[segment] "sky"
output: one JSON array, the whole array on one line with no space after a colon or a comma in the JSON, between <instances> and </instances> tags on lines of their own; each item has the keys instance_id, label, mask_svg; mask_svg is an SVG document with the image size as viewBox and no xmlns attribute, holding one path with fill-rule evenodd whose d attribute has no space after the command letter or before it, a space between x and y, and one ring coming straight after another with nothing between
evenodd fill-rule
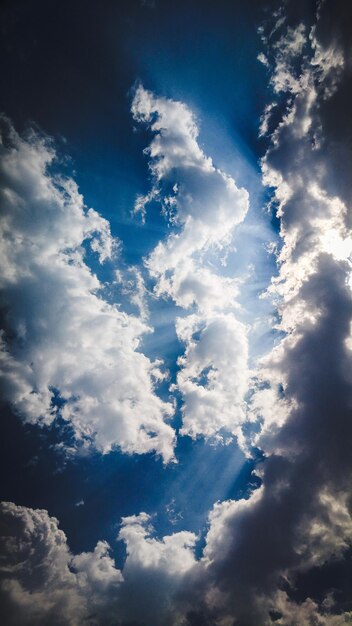
<instances>
[{"instance_id":1,"label":"sky","mask_svg":"<svg viewBox=\"0 0 352 626\"><path fill-rule=\"evenodd\" d=\"M352 340L351 253L352 68L351 9L343 0L258 1L144 0L4 1L0 7L2 92L0 98L0 320L0 432L0 618L6 626L337 626L352 622L351 372Z\"/></svg>"}]
</instances>

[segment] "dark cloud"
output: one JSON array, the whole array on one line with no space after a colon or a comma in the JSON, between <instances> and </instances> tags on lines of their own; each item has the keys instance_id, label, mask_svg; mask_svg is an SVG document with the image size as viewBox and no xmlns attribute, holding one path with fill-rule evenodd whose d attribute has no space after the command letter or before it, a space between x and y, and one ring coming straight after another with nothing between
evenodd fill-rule
<instances>
[{"instance_id":1,"label":"dark cloud","mask_svg":"<svg viewBox=\"0 0 352 626\"><path fill-rule=\"evenodd\" d=\"M349 138L336 137L332 126L326 134L325 102L334 102L350 73L344 47L339 45L338 24L344 17L331 2L328 11L335 13L334 28L320 41L320 20L328 20L324 3L318 16L317 27L311 31L313 45L308 57L307 44L299 45L299 23L276 22L276 35L267 41L274 59L272 82L274 89L289 96L263 162L265 181L274 188L280 211L283 246L279 259L280 275L275 284L280 296L281 327L287 334L262 366L272 386L282 385L281 411L288 410L282 424L272 424L267 404L263 430L257 441L267 455L262 471L262 496L251 505L226 517L221 525L222 537L226 536L226 557L214 557L211 567L215 584L224 595L223 607L219 601L219 612L230 613L242 625L274 622L280 624L337 624L349 619L349 615L334 616L333 602L320 608L301 591L301 605L290 601L297 574L341 558L352 540L350 515L352 467L349 450L351 438L351 321L352 305L348 256L348 211L345 190L335 186L335 196L331 196L331 163L336 157L336 142L340 140L343 151L345 140L349 151ZM350 108L345 91L342 96L344 115ZM321 138L321 146L316 147L310 140L317 133ZM301 71L297 73L296 57L302 55Z\"/></svg>"}]
</instances>

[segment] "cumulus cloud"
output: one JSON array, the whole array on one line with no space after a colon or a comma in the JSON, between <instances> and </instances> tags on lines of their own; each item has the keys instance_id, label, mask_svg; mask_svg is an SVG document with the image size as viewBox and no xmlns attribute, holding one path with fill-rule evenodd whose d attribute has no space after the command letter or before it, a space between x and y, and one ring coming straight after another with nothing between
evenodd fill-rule
<instances>
[{"instance_id":1,"label":"cumulus cloud","mask_svg":"<svg viewBox=\"0 0 352 626\"><path fill-rule=\"evenodd\" d=\"M183 426L180 433L195 436L199 434L211 437L223 429L238 436L241 432L239 426L245 420L244 399L247 388L247 361L248 353L245 327L230 313L207 316L206 320L198 315L192 315L178 319L176 328L178 337L186 347L184 355L179 358L178 362L181 368L177 376L177 385L183 396Z\"/></svg>"},{"instance_id":2,"label":"cumulus cloud","mask_svg":"<svg viewBox=\"0 0 352 626\"><path fill-rule=\"evenodd\" d=\"M160 539L153 537L154 531L151 518L145 512L138 515L123 518L119 538L126 543L127 556L123 569L124 582L120 596L120 611L126 621L132 620L136 623L154 624L158 626L162 626L166 623L175 624L182 624L184 620L184 608L181 599L181 591L185 583L185 577L190 574L196 565L194 550L197 538L194 533L185 531L178 532Z\"/></svg>"},{"instance_id":3,"label":"cumulus cloud","mask_svg":"<svg viewBox=\"0 0 352 626\"><path fill-rule=\"evenodd\" d=\"M117 569L108 544L100 540L92 552L85 552L75 555L69 550L65 533L58 528L58 519L49 516L46 510L35 510L8 502L0 504L0 535L1 549L0 571L1 617L8 626L23 624L30 626L45 624L79 626L87 623L93 626L103 624L116 625L144 623L162 626L166 623L182 623L182 612L176 598L185 575L195 566L194 548L197 537L191 532L179 532L159 540L155 538L150 516L144 513L122 519L119 539L125 542L127 554L122 572Z\"/></svg>"},{"instance_id":4,"label":"cumulus cloud","mask_svg":"<svg viewBox=\"0 0 352 626\"><path fill-rule=\"evenodd\" d=\"M1 149L1 239L0 251L2 268L1 287L3 326L1 340L2 396L27 423L50 425L58 413L72 426L77 441L84 445L90 442L99 450L107 452L116 446L129 453L157 452L167 461L173 457L174 431L166 421L172 413L171 405L162 401L155 392L155 385L163 376L159 363L153 363L139 351L141 337L150 330L145 321L146 314L141 289L135 291L141 295L136 303L142 311L141 316L128 315L104 298L102 283L89 267L87 246L101 264L116 257L117 242L111 237L109 223L91 208L87 210L74 180L53 175L50 170L55 161L55 152L52 143L32 132L25 138L19 137L9 123L4 122Z\"/></svg>"},{"instance_id":5,"label":"cumulus cloud","mask_svg":"<svg viewBox=\"0 0 352 626\"><path fill-rule=\"evenodd\" d=\"M163 241L159 242L145 262L152 278L156 281L155 292L158 296L170 296L179 307L197 312L176 322L177 335L185 346L184 356L179 359L180 371L177 378L177 386L183 397L183 422L182 433L194 437L198 435L213 436L223 430L239 435L239 426L243 420L243 405L247 379L247 342L245 326L237 321L235 314L238 288L234 280L221 274L209 262L209 253L216 254L230 245L234 229L245 217L248 207L248 193L243 189L238 189L233 178L214 166L211 158L205 155L198 142L199 131L194 115L184 103L155 96L140 85L136 91L132 105L132 113L136 121L147 125L153 134L150 145L145 151L149 158L153 187L147 195L137 199L135 210L144 214L151 199L159 201L175 230Z\"/></svg>"},{"instance_id":6,"label":"cumulus cloud","mask_svg":"<svg viewBox=\"0 0 352 626\"><path fill-rule=\"evenodd\" d=\"M134 119L139 123L147 124L153 134L153 138L149 146L145 151L148 156L154 185L146 197L137 199L136 211L145 211L150 200L155 199L160 201L164 211L174 223L181 227L181 232L172 234L165 242L160 242L147 260L147 265L154 276L159 277L168 270L173 270L186 258L191 258L195 253L207 250L212 246L224 246L231 238L234 227L243 220L248 209L248 193L243 189L238 189L233 178L214 166L210 157L206 156L197 141L199 131L194 115L184 103L156 96L139 85L136 91L131 108Z\"/></svg>"},{"instance_id":7,"label":"cumulus cloud","mask_svg":"<svg viewBox=\"0 0 352 626\"><path fill-rule=\"evenodd\" d=\"M0 570L1 586L1 615L4 623L10 625L43 625L48 623L59 626L65 624L76 625L86 623L99 624L111 598L115 596L122 579L121 573L115 566L106 542L99 541L93 552L85 553L73 556L68 547L65 533L58 528L58 521L44 510L35 510L6 502L0 504L1 552Z\"/></svg>"}]
</instances>

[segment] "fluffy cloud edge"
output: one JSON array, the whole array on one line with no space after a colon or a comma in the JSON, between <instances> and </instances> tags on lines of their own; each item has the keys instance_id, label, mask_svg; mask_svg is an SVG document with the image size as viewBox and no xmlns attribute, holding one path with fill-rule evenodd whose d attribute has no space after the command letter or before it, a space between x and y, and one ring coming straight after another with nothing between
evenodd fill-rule
<instances>
[{"instance_id":1,"label":"fluffy cloud edge","mask_svg":"<svg viewBox=\"0 0 352 626\"><path fill-rule=\"evenodd\" d=\"M33 131L23 139L16 132L9 121L3 119L3 136L0 159L1 175L1 242L0 251L2 264L1 291L4 327L1 338L1 379L4 398L24 420L33 424L51 425L58 414L71 426L77 446L94 447L105 454L117 446L124 452L141 454L156 451L166 463L174 458L175 432L168 422L174 412L171 403L163 401L156 393L156 385L165 376L158 362L153 362L140 351L141 337L151 330L146 321L146 310L143 306L141 275L136 276L141 296L135 303L141 310L141 316L126 313L104 298L103 284L89 266L89 254L96 255L101 264L108 261L116 267L118 242L111 236L109 222L92 209L87 209L73 179L55 175L52 168L56 157L53 142Z\"/></svg>"}]
</instances>

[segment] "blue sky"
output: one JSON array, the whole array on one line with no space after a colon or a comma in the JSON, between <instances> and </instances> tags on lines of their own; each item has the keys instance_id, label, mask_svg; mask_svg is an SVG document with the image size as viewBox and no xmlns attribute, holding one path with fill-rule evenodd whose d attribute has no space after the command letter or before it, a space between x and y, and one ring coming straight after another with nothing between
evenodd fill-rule
<instances>
[{"instance_id":1,"label":"blue sky","mask_svg":"<svg viewBox=\"0 0 352 626\"><path fill-rule=\"evenodd\" d=\"M1 484L4 566L0 568L2 615L6 624L153 626L311 624L338 626L351 619L349 591L343 581L351 543L349 442L351 320L349 206L351 199L348 166L351 150L348 114L351 41L345 26L348 15L340 2L191 2L170 0L28 3L16 1L2 7L3 36L1 69L3 78L1 146L2 369Z\"/></svg>"}]
</instances>

